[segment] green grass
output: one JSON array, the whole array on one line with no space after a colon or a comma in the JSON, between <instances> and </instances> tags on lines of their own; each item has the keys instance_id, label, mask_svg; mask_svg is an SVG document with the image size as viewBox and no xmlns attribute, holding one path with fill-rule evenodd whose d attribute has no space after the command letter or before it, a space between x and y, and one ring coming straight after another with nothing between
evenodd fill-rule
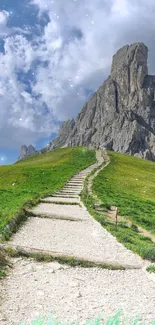
<instances>
[{"instance_id":1,"label":"green grass","mask_svg":"<svg viewBox=\"0 0 155 325\"><path fill-rule=\"evenodd\" d=\"M30 206L38 202L39 198L54 194L58 190L76 173L92 164L96 161L95 155L95 151L84 148L68 148L58 149L51 152L29 158L10 166L4 166L0 167L0 234L2 234L7 224L18 214L23 218L24 214L22 209L25 205Z\"/></svg>"},{"instance_id":2,"label":"green grass","mask_svg":"<svg viewBox=\"0 0 155 325\"><path fill-rule=\"evenodd\" d=\"M114 152L109 152L110 160L110 164L106 168L101 171L94 181L93 186L93 190L106 208L108 208L113 205L119 207L119 214L128 218L134 223L138 224L143 227L155 234L155 163L148 161L143 160L138 158L126 155L122 155Z\"/></svg>"},{"instance_id":3,"label":"green grass","mask_svg":"<svg viewBox=\"0 0 155 325\"><path fill-rule=\"evenodd\" d=\"M151 273L155 273L155 265L150 265L152 266L147 267L147 271Z\"/></svg>"},{"instance_id":4,"label":"green grass","mask_svg":"<svg viewBox=\"0 0 155 325\"><path fill-rule=\"evenodd\" d=\"M137 225L139 225L153 233L155 233L155 163L129 156L111 152L109 152L110 160L110 164L98 174L98 176L94 179L92 188L93 194L100 200L102 211L96 211L95 206L96 200L85 190L82 195L82 198L90 213L95 217L97 221L117 238L119 242L123 243L127 248L138 254L145 259L155 261L155 245L150 238L144 237L138 230ZM109 218L107 212L110 206L117 206L119 209L119 215L124 216L125 222L119 221L117 228L114 221ZM132 221L130 226L128 220Z\"/></svg>"}]
</instances>

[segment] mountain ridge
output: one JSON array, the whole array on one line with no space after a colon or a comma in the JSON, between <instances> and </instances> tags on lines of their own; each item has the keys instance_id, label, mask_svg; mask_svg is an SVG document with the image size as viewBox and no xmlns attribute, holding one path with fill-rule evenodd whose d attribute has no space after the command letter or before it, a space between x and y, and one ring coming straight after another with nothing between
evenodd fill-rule
<instances>
[{"instance_id":1,"label":"mountain ridge","mask_svg":"<svg viewBox=\"0 0 155 325\"><path fill-rule=\"evenodd\" d=\"M126 45L119 49L113 57L111 71L110 75L87 102L75 120L69 120L64 122L61 127L58 135L56 139L50 143L46 150L52 150L60 146L85 146L99 148L104 148L118 152L131 154L145 159L149 159L155 161L155 76L148 75L148 68L147 64L148 56L148 47L143 43L135 43L130 45Z\"/></svg>"}]
</instances>

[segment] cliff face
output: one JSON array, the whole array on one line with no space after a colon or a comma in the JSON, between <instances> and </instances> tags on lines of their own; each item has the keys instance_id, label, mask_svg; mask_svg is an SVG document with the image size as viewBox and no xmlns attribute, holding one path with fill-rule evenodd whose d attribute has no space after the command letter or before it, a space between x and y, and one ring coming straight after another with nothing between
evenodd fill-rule
<instances>
[{"instance_id":1,"label":"cliff face","mask_svg":"<svg viewBox=\"0 0 155 325\"><path fill-rule=\"evenodd\" d=\"M50 151L58 147L62 147L65 146L69 137L72 132L73 128L74 130L75 123L74 119L70 119L72 120L68 120L64 122L63 122L59 130L59 132L57 138L51 142L49 144L47 148L48 151Z\"/></svg>"},{"instance_id":2,"label":"cliff face","mask_svg":"<svg viewBox=\"0 0 155 325\"><path fill-rule=\"evenodd\" d=\"M129 46L125 46L116 53L113 58L111 74L108 78L98 90L90 99L86 104L77 118L74 127L66 141L66 145L71 146L75 146L84 145L105 148L123 153L127 153L149 159L155 160L155 77L148 75L147 61L148 55L148 48L142 43L136 43Z\"/></svg>"}]
</instances>

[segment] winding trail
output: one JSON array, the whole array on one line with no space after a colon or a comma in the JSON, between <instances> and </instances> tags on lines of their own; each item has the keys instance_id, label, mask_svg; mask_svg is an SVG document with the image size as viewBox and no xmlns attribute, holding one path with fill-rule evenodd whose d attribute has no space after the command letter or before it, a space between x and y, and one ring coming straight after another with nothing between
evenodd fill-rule
<instances>
[{"instance_id":1,"label":"winding trail","mask_svg":"<svg viewBox=\"0 0 155 325\"><path fill-rule=\"evenodd\" d=\"M138 256L129 251L121 244L96 221L91 216L81 201L79 195L83 187L85 178L97 167L96 173L91 177L95 177L97 172L103 165L107 164L106 157L101 151L97 151L97 163L76 175L54 196L41 200L39 205L28 211L29 216L27 220L16 234L11 238L10 242L3 245L6 247L11 247L15 250L30 253L37 253L49 255L54 257L71 258L80 261L92 262L95 268L90 268L72 267L68 265L62 265L56 262L48 263L39 263L32 259L17 258L13 260L13 268L8 277L1 282L0 292L2 296L0 324L9 325L17 325L24 320L26 325L38 315L46 315L50 313L61 321L65 320L74 321L84 321L87 319L97 318L98 314L102 313L105 318L121 309L127 314L134 318L140 313L143 320L155 319L155 315L149 313L155 312L155 284L152 278L146 273L143 260ZM102 269L101 267L117 268L117 270L110 270Z\"/></svg>"}]
</instances>

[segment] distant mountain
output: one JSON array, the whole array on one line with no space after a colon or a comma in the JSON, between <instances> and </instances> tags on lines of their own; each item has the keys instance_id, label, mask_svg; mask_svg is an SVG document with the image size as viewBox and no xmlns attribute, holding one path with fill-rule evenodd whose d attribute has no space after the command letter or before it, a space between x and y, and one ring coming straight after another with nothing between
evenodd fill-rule
<instances>
[{"instance_id":1,"label":"distant mountain","mask_svg":"<svg viewBox=\"0 0 155 325\"><path fill-rule=\"evenodd\" d=\"M105 148L122 153L126 153L155 161L155 76L148 75L147 58L148 60L148 48L142 43L133 43L135 44L123 46L113 57L111 74L103 84L88 101L84 106L81 112L77 117L76 121L70 120L63 123L59 131L58 137L48 145L50 146L43 150L50 151L57 147L68 146L91 146L97 148Z\"/></svg>"},{"instance_id":2,"label":"distant mountain","mask_svg":"<svg viewBox=\"0 0 155 325\"><path fill-rule=\"evenodd\" d=\"M25 145L21 146L20 152L18 160L24 159L25 158L30 157L37 153L36 149L31 145L27 147L28 146Z\"/></svg>"},{"instance_id":3,"label":"distant mountain","mask_svg":"<svg viewBox=\"0 0 155 325\"><path fill-rule=\"evenodd\" d=\"M73 119L63 122L59 130L57 138L51 142L44 148L37 151L31 144L29 147L25 146L26 145L21 146L20 153L18 160L20 160L34 155L35 154L41 154L46 152L51 151L56 148L64 146L75 125L75 123L74 119Z\"/></svg>"},{"instance_id":4,"label":"distant mountain","mask_svg":"<svg viewBox=\"0 0 155 325\"><path fill-rule=\"evenodd\" d=\"M72 120L68 120L62 123L62 125L60 127L57 138L55 139L51 142L49 144L47 148L49 151L54 149L55 148L65 146L67 143L67 141L73 129L74 129L75 123L74 119L70 119Z\"/></svg>"}]
</instances>

